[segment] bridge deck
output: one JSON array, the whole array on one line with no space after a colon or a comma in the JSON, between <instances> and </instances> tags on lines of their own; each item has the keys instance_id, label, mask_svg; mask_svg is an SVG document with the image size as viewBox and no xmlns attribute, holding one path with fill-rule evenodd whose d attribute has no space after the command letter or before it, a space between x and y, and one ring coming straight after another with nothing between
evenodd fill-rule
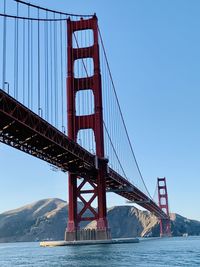
<instances>
[{"instance_id":1,"label":"bridge deck","mask_svg":"<svg viewBox=\"0 0 200 267\"><path fill-rule=\"evenodd\" d=\"M94 182L96 178L95 156L70 139L64 134L26 107L9 95L0 89L0 142L4 143L15 148L45 161L58 167L64 171L69 171L77 174L81 176L89 175ZM110 168L106 180L106 186L108 191L111 191L116 193L131 201L133 201L153 213L158 217L164 219L168 219L168 216L147 196L130 182Z\"/></svg>"},{"instance_id":2,"label":"bridge deck","mask_svg":"<svg viewBox=\"0 0 200 267\"><path fill-rule=\"evenodd\" d=\"M89 172L94 170L94 156L74 142L61 132L30 110L0 89L0 141L15 148L23 151L34 156L44 160L60 168L64 171L68 171L82 173Z\"/></svg>"}]
</instances>

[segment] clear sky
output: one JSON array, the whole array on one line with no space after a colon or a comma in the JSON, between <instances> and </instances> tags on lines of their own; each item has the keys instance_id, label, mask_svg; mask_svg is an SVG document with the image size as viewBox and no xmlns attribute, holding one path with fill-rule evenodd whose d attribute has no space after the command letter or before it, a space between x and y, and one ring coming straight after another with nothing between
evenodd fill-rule
<instances>
[{"instance_id":1,"label":"clear sky","mask_svg":"<svg viewBox=\"0 0 200 267\"><path fill-rule=\"evenodd\" d=\"M170 206L170 210L190 218L200 220L200 212L199 208L200 196L199 192L200 184L200 103L200 2L196 0L128 0L124 1L118 0L83 0L58 0L54 1L34 0L33 3L70 12L83 13L97 13L112 72L129 133L134 146L135 152L149 191L153 194L155 190L156 178L165 176L167 180ZM67 176L60 172L53 172L48 164L0 144L0 212L20 206L46 197L57 197L67 200ZM124 199L108 194L108 206L126 203Z\"/></svg>"}]
</instances>

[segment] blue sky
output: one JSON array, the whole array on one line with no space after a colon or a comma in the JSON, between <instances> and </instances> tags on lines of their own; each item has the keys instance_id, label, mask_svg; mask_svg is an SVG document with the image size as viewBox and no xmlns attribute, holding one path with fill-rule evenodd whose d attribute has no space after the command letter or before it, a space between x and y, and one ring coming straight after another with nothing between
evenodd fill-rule
<instances>
[{"instance_id":1,"label":"blue sky","mask_svg":"<svg viewBox=\"0 0 200 267\"><path fill-rule=\"evenodd\" d=\"M200 200L199 190L200 186L200 144L199 140L200 134L200 125L199 121L200 107L199 103L200 95L200 19L199 15L200 9L200 2L196 0L191 1L183 0L160 0L94 1L90 0L80 1L48 0L48 7L76 13L97 13L113 76L123 112L136 155L149 190L153 195L157 177L165 176L167 180L170 206L170 210L187 217L200 220L200 214L198 204ZM0 181L0 212L17 207L42 198L55 197L67 200L67 176L60 172L54 172L50 170L50 166L44 162L38 160L0 144L0 166L1 170ZM108 206L120 204L125 204L125 200L115 195L108 194ZM34 0L33 2L47 7L47 0Z\"/></svg>"}]
</instances>

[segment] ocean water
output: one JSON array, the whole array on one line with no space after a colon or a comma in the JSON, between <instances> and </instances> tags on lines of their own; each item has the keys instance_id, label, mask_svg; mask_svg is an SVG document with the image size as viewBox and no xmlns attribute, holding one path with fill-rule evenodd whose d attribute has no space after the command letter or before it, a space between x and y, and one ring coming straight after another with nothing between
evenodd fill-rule
<instances>
[{"instance_id":1,"label":"ocean water","mask_svg":"<svg viewBox=\"0 0 200 267\"><path fill-rule=\"evenodd\" d=\"M141 240L139 244L123 244L101 245L87 246L65 247L44 248L39 247L39 243L18 243L0 244L0 267L9 266L15 267L16 266L32 266L37 267L42 266L49 267L53 266L78 267L98 267L102 266L113 267L121 266L125 267L134 266L150 267L163 266L167 267L170 266L180 266L182 267L187 266L191 267L196 266L200 266L200 237L180 237L176 238L150 239Z\"/></svg>"}]
</instances>

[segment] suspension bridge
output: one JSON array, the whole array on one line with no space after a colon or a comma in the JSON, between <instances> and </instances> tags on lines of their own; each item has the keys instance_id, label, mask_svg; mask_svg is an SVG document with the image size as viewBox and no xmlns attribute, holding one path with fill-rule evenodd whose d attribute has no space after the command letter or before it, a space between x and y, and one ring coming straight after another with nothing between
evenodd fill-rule
<instances>
[{"instance_id":1,"label":"suspension bridge","mask_svg":"<svg viewBox=\"0 0 200 267\"><path fill-rule=\"evenodd\" d=\"M96 14L92 15L77 15L48 9L19 0L9 2L4 0L0 7L0 31L1 36L0 50L2 54L0 69L1 76L0 103L0 141L3 143L47 162L64 172L68 172L69 202L69 215L65 235L67 241L86 239L103 240L111 238L106 211L106 192L113 192L153 213L160 221L160 236L171 236L166 178L158 178L157 184L158 194L158 204L151 196L145 183L132 146L118 98ZM80 228L81 221L93 221L97 221L97 229L90 232ZM78 201L82 203L82 209L78 211Z\"/></svg>"}]
</instances>

